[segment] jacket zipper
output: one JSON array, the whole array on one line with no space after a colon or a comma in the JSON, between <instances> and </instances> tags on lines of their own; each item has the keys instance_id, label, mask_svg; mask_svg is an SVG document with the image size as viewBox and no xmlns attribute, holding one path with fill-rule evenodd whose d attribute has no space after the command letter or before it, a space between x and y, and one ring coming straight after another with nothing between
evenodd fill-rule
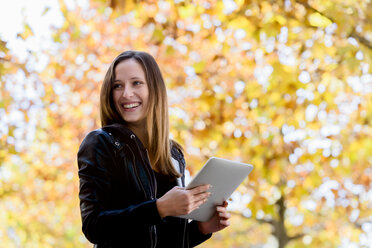
<instances>
[{"instance_id":1,"label":"jacket zipper","mask_svg":"<svg viewBox=\"0 0 372 248\"><path fill-rule=\"evenodd\" d=\"M146 148L146 152L147 158L149 162L149 166L150 168L146 167L148 166L146 164L145 166L150 178L152 186L153 186L153 190L152 194L154 194L151 198L153 201L156 197L157 193L157 187L156 180L152 171L150 170L152 170L150 162L149 153L148 155L148 151ZM153 225L154 235L154 246L152 247L156 248L157 244L157 230L156 225ZM151 235L151 242L153 242L152 237L152 232Z\"/></svg>"},{"instance_id":2,"label":"jacket zipper","mask_svg":"<svg viewBox=\"0 0 372 248\"><path fill-rule=\"evenodd\" d=\"M149 178L153 187L153 190L151 190L155 192L151 192L151 200L154 200L156 196L157 186L153 176L147 167L146 163L145 166L144 164L146 170L149 175ZM154 235L155 241L153 240L153 236L152 227L150 230L150 236L151 246L152 248L156 248L157 242L157 234L156 225L153 225ZM134 162L134 168L137 179L138 180L145 195L146 199L148 199L146 192L144 189L143 185L138 175L138 174L135 162L135 158L134 153L131 148L127 145L129 149L130 149L133 156ZM138 150L140 150L138 147L138 145L135 139L135 135L132 134L131 137L136 143ZM147 149L146 148L146 152L148 160L149 161L150 161ZM153 196L153 193L155 193L155 196ZM142 160L144 163L143 159Z\"/></svg>"},{"instance_id":3,"label":"jacket zipper","mask_svg":"<svg viewBox=\"0 0 372 248\"><path fill-rule=\"evenodd\" d=\"M137 180L139 183L143 192L144 192L145 198L146 199L148 199L148 197L145 190L141 180L140 180L137 170L135 160L135 156L133 151L128 144L127 146L131 152L133 157L133 161L134 165L133 163L134 170ZM156 242L154 247L154 244L152 235L152 231L150 228L150 236L151 248L155 248L156 246Z\"/></svg>"},{"instance_id":4,"label":"jacket zipper","mask_svg":"<svg viewBox=\"0 0 372 248\"><path fill-rule=\"evenodd\" d=\"M150 176L153 183L152 182L154 189L154 199L156 198L157 192L157 186L156 179L154 177L153 173L149 172L150 175L148 176ZM148 161L149 161L150 167L152 170L150 159L147 148L146 151L146 153Z\"/></svg>"},{"instance_id":5,"label":"jacket zipper","mask_svg":"<svg viewBox=\"0 0 372 248\"><path fill-rule=\"evenodd\" d=\"M137 180L139 183L141 188L144 193L145 197L145 199L148 199L148 197L145 190L141 180L140 180L136 166L136 165L135 161L136 162L134 153L130 147L131 146L125 145L128 147L132 154L133 158L133 164L134 170Z\"/></svg>"}]
</instances>

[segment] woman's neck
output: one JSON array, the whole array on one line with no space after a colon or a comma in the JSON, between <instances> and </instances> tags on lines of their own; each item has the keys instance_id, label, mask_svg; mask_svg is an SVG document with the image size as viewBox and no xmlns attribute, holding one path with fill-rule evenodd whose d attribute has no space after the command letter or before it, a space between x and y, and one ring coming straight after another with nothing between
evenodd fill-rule
<instances>
[{"instance_id":1,"label":"woman's neck","mask_svg":"<svg viewBox=\"0 0 372 248\"><path fill-rule=\"evenodd\" d=\"M133 125L127 125L127 126L140 140L146 149L147 149L150 162L151 166L153 169L153 170L157 171L154 165L154 158L149 150L148 135L147 131L145 127L140 127Z\"/></svg>"},{"instance_id":2,"label":"woman's neck","mask_svg":"<svg viewBox=\"0 0 372 248\"><path fill-rule=\"evenodd\" d=\"M133 125L128 125L128 127L140 140L146 149L148 149L148 144L147 131L145 127L140 127Z\"/></svg>"}]
</instances>

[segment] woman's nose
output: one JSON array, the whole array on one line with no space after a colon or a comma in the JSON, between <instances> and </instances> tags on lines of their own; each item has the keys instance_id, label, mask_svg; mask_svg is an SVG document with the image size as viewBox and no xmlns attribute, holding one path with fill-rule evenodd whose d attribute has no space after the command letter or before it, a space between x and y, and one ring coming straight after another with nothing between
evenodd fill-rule
<instances>
[{"instance_id":1,"label":"woman's nose","mask_svg":"<svg viewBox=\"0 0 372 248\"><path fill-rule=\"evenodd\" d=\"M133 89L130 87L125 87L125 89L123 91L123 97L125 98L129 98L133 96Z\"/></svg>"}]
</instances>

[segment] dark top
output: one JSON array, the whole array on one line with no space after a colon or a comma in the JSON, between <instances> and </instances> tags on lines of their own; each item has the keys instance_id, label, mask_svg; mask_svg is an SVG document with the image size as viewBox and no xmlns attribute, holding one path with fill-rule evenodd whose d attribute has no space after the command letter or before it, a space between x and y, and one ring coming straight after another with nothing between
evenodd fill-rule
<instances>
[{"instance_id":1,"label":"dark top","mask_svg":"<svg viewBox=\"0 0 372 248\"><path fill-rule=\"evenodd\" d=\"M159 247L163 247L168 243L179 244L183 237L184 227L185 223L181 219L172 217L164 217L163 222L157 225L158 235L158 243ZM155 171L155 175L158 187L157 190L157 198L161 197L167 192L175 186L177 186L177 181L168 176L160 174Z\"/></svg>"},{"instance_id":2,"label":"dark top","mask_svg":"<svg viewBox=\"0 0 372 248\"><path fill-rule=\"evenodd\" d=\"M156 204L156 199L175 185L177 181L170 181L156 176L151 167L146 150L138 138L128 129L122 125L117 124L98 129L88 134L80 146L78 154L78 161L80 185L79 193L82 222L82 230L89 241L99 248L128 247L160 248L165 247L193 247L203 242L211 236L202 234L198 229L196 220L188 223L185 219L172 217L160 218ZM182 152L172 146L172 156L180 163L182 175L185 165Z\"/></svg>"},{"instance_id":3,"label":"dark top","mask_svg":"<svg viewBox=\"0 0 372 248\"><path fill-rule=\"evenodd\" d=\"M167 175L163 175L155 171L154 171L157 183L157 192L156 197L159 198L161 197L167 192L174 187L177 186L177 180L176 180L171 177Z\"/></svg>"}]
</instances>

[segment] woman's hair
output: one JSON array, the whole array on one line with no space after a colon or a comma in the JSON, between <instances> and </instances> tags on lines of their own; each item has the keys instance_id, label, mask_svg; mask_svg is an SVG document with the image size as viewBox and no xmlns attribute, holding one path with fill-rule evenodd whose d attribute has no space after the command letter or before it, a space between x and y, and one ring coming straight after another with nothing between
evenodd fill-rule
<instances>
[{"instance_id":1,"label":"woman's hair","mask_svg":"<svg viewBox=\"0 0 372 248\"><path fill-rule=\"evenodd\" d=\"M170 149L173 144L179 149L180 145L169 139L169 127L168 108L166 87L160 70L154 58L148 53L137 51L125 51L116 57L109 67L104 79L100 94L100 109L101 125L104 126L116 123L127 124L116 109L113 99L112 93L115 77L115 67L121 62L128 59L135 59L142 67L145 74L146 80L150 94L149 94L146 126L148 137L147 135L148 151L151 156L153 165L161 174L177 177L181 176L173 166L171 159L171 154Z\"/></svg>"}]
</instances>

